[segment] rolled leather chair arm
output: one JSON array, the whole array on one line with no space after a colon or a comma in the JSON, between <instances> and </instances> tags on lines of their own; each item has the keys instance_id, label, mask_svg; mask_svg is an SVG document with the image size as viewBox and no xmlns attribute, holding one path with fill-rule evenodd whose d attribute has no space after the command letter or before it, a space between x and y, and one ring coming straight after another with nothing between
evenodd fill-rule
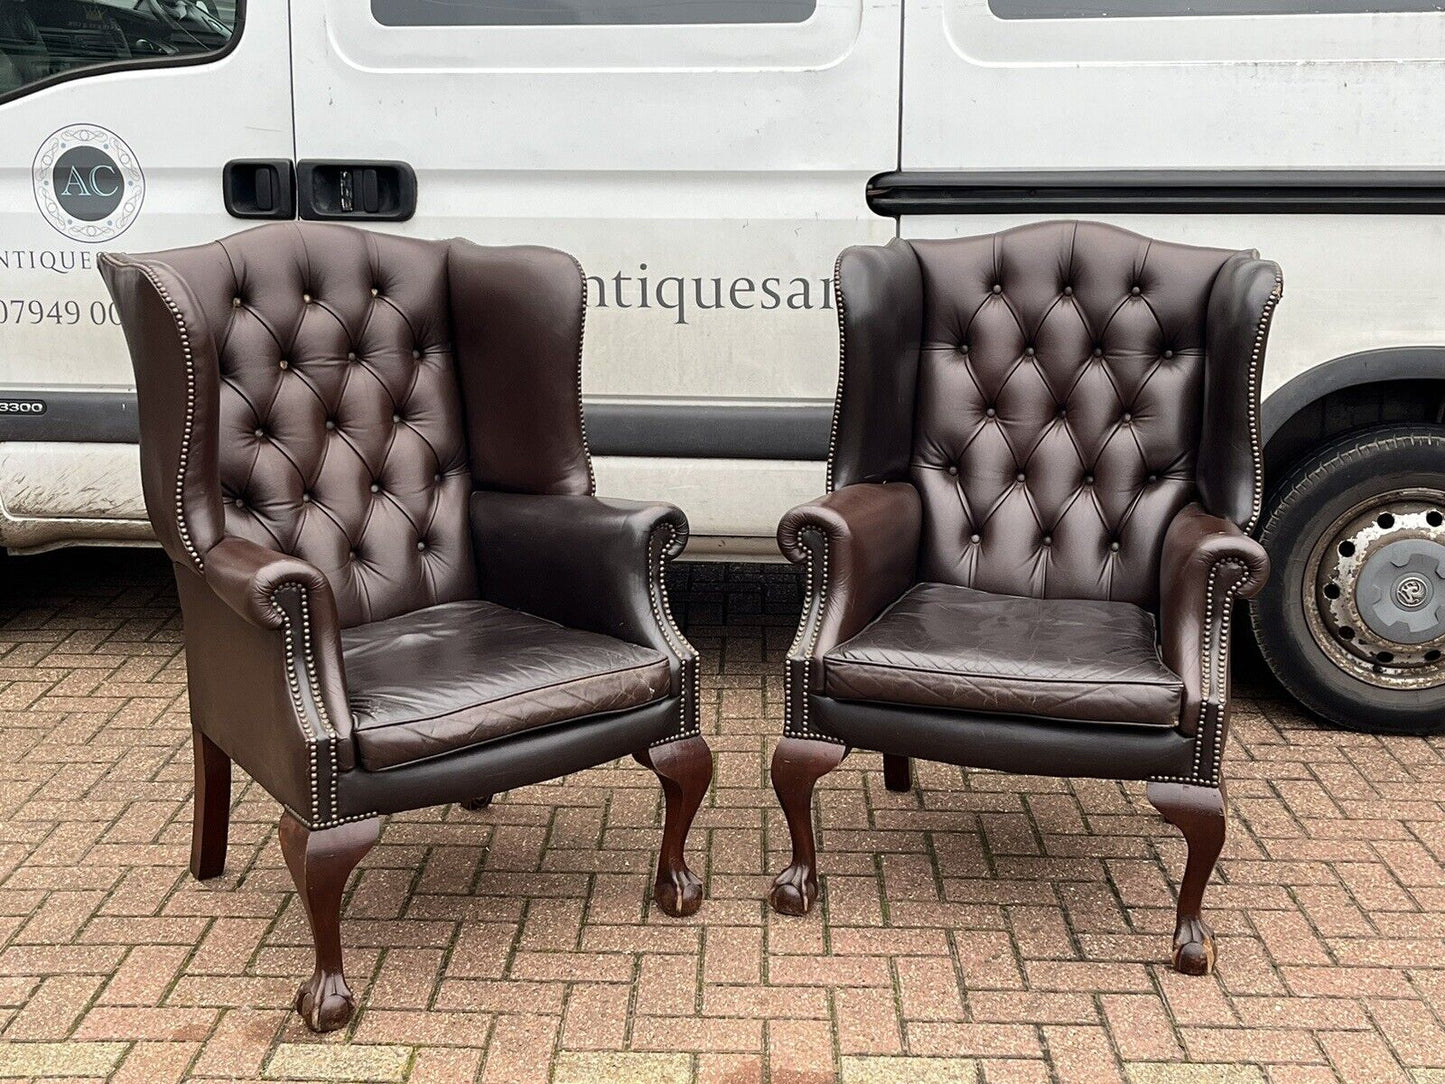
<instances>
[{"instance_id":1,"label":"rolled leather chair arm","mask_svg":"<svg viewBox=\"0 0 1445 1084\"><path fill-rule=\"evenodd\" d=\"M542 495L479 491L472 493L470 514L481 596L490 601L540 616L568 627L597 632L653 648L681 661L696 654L672 621L666 604L665 565L684 551L689 527L683 512L671 504L603 498L589 495Z\"/></svg>"},{"instance_id":2,"label":"rolled leather chair arm","mask_svg":"<svg viewBox=\"0 0 1445 1084\"><path fill-rule=\"evenodd\" d=\"M335 776L355 766L352 731L337 609L329 580L312 564L236 537L226 537L205 552L203 576L177 576L186 604L187 623L199 625L189 640L188 663L207 680L192 684L192 719L247 771L311 826L325 824L335 811ZM275 710L261 711L256 705L270 703Z\"/></svg>"},{"instance_id":3,"label":"rolled leather chair arm","mask_svg":"<svg viewBox=\"0 0 1445 1084\"><path fill-rule=\"evenodd\" d=\"M817 627L801 630L795 649L814 659L856 634L915 583L922 511L919 493L909 482L851 484L787 512L779 523L778 541L781 552L793 563L808 566L809 574L803 618L805 627L812 618Z\"/></svg>"},{"instance_id":4,"label":"rolled leather chair arm","mask_svg":"<svg viewBox=\"0 0 1445 1084\"><path fill-rule=\"evenodd\" d=\"M1231 520L1212 515L1197 503L1188 504L1175 515L1166 533L1160 570L1161 653L1165 664L1183 679L1184 689L1180 726L1187 733L1199 732L1209 711L1222 716L1229 697L1228 668L1231 611L1236 598L1251 598L1264 586L1269 574L1269 559L1263 547Z\"/></svg>"},{"instance_id":5,"label":"rolled leather chair arm","mask_svg":"<svg viewBox=\"0 0 1445 1084\"><path fill-rule=\"evenodd\" d=\"M322 625L329 612L331 628L337 628L336 609L331 585L322 572L307 561L271 550L239 537L226 537L205 553L205 580L212 590L243 618L260 627L278 629L284 625L284 614L276 605L276 592L284 586L292 585L306 593L314 625Z\"/></svg>"}]
</instances>

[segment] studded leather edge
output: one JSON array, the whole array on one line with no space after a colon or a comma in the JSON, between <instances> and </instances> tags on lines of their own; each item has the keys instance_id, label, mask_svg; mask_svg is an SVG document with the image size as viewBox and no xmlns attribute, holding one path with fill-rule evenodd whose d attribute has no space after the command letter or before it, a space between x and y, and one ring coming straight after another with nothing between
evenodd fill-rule
<instances>
[{"instance_id":1,"label":"studded leather edge","mask_svg":"<svg viewBox=\"0 0 1445 1084\"><path fill-rule=\"evenodd\" d=\"M582 445L588 473L588 494L594 494L596 489L595 475L593 463L587 436L585 412L582 399L583 387L583 376L582 369L587 310L587 282L585 270L577 257L568 253L578 273L581 293L580 300L576 366L576 400Z\"/></svg>"},{"instance_id":2,"label":"studded leather edge","mask_svg":"<svg viewBox=\"0 0 1445 1084\"><path fill-rule=\"evenodd\" d=\"M677 625L671 610L666 581L667 566L680 550L680 533L675 524L665 522L654 528L648 542L648 581L649 599L655 620L665 639L680 661L681 675L681 689L678 732L650 744L655 747L701 734L700 711L701 692L700 671L700 654L690 643Z\"/></svg>"},{"instance_id":3,"label":"studded leather edge","mask_svg":"<svg viewBox=\"0 0 1445 1084\"><path fill-rule=\"evenodd\" d=\"M272 595L272 605L282 623L288 686L297 724L309 753L308 775L311 810L310 817L298 816L311 830L320 830L351 821L366 819L377 814L369 813L345 817L339 816L339 798L338 735L325 708L315 661L315 648L312 640L308 593L300 584L281 585ZM325 748L325 780L321 778L323 763L318 746L323 744ZM293 598L296 612L294 617L282 595ZM327 796L326 809L322 808L322 794Z\"/></svg>"},{"instance_id":4,"label":"studded leather edge","mask_svg":"<svg viewBox=\"0 0 1445 1084\"><path fill-rule=\"evenodd\" d=\"M800 531L798 540L805 552L805 596L798 628L786 658L784 700L784 736L824 741L840 745L847 744L833 736L811 728L809 714L813 653L816 647L828 601L828 573L829 545L826 531L810 526Z\"/></svg>"},{"instance_id":5,"label":"studded leather edge","mask_svg":"<svg viewBox=\"0 0 1445 1084\"><path fill-rule=\"evenodd\" d=\"M1243 527L1246 533L1252 534L1257 526L1262 508L1264 481L1264 468L1260 421L1260 406L1262 371L1266 344L1274 310L1283 297L1283 278L1277 269L1274 287L1262 307L1251 352L1247 381L1247 414L1252 458L1253 482L1250 517Z\"/></svg>"},{"instance_id":6,"label":"studded leather edge","mask_svg":"<svg viewBox=\"0 0 1445 1084\"><path fill-rule=\"evenodd\" d=\"M172 315L179 337L185 369L186 385L186 403L184 424L179 449L174 493L177 530L183 546L198 572L204 572L204 560L194 543L185 520L183 499L196 406L196 372L189 331L184 316L165 285L151 267L139 261L124 258L112 253L103 253L100 258L120 267L132 268L140 272L149 282Z\"/></svg>"},{"instance_id":7,"label":"studded leather edge","mask_svg":"<svg viewBox=\"0 0 1445 1084\"><path fill-rule=\"evenodd\" d=\"M825 486L830 493L834 488L834 460L843 401L847 354L846 305L841 279L841 266L846 250L836 258L833 276L833 291L839 331L839 354L838 375L828 443Z\"/></svg>"},{"instance_id":8,"label":"studded leather edge","mask_svg":"<svg viewBox=\"0 0 1445 1084\"><path fill-rule=\"evenodd\" d=\"M1239 592L1251 584L1251 573L1245 564L1232 558L1218 560L1211 568L1206 586L1205 633L1201 645L1201 719L1193 738L1193 764L1190 776L1154 776L1150 781L1180 783L1217 788L1221 777L1222 760L1226 738L1229 706L1227 690L1232 614ZM1219 592L1218 587L1220 569L1232 568L1239 573ZM1206 771L1205 751L1209 757Z\"/></svg>"}]
</instances>

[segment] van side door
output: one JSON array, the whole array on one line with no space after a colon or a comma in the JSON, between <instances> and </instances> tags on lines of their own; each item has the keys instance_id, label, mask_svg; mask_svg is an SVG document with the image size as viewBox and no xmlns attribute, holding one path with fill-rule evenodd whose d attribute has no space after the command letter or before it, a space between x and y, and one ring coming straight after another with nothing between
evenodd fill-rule
<instances>
[{"instance_id":1,"label":"van side door","mask_svg":"<svg viewBox=\"0 0 1445 1084\"><path fill-rule=\"evenodd\" d=\"M751 535L768 551L780 512L819 490L837 367L837 326L830 281L837 252L846 245L890 238L894 224L867 211L866 179L897 164L901 2L892 0L319 0L293 8L302 213L434 236L462 235L484 244L527 242L556 245L577 255L589 276L585 385L589 429L601 492L674 499L689 512L698 546L709 537Z\"/></svg>"}]
</instances>

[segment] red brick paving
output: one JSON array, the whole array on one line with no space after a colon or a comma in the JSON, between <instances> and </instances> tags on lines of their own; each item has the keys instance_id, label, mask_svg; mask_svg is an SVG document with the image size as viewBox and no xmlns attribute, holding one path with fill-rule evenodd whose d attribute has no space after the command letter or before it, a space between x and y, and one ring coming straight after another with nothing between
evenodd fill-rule
<instances>
[{"instance_id":1,"label":"red brick paving","mask_svg":"<svg viewBox=\"0 0 1445 1084\"><path fill-rule=\"evenodd\" d=\"M186 876L191 768L179 620L166 565L153 551L75 552L6 561L0 642L0 1079L502 1081L925 1082L1417 1082L1445 1083L1445 739L1376 738L1324 729L1300 716L1244 656L1228 771L1233 802L1229 841L1207 904L1222 941L1216 977L1183 979L1164 966L1183 842L1144 802L1140 785L1011 777L922 763L912 794L887 793L877 756L855 754L820 787L824 905L805 920L774 917L761 901L788 843L765 773L781 712L779 658L793 637L798 580L783 567L691 565L676 575L675 607L705 658L705 727L717 756L716 785L693 830L692 859L710 894L697 919L673 922L644 903L661 814L654 777L627 761L503 796L483 814L446 807L390 818L349 899L344 930L361 1007L349 1032L318 1040L287 1009L297 980L309 969L307 933L275 842L276 805L239 775L226 876L203 887Z\"/></svg>"}]
</instances>

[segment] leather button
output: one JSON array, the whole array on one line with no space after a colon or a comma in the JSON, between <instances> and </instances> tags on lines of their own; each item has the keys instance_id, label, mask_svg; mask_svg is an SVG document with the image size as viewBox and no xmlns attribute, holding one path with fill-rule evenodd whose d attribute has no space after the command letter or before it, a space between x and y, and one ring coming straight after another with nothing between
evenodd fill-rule
<instances>
[{"instance_id":1,"label":"leather button","mask_svg":"<svg viewBox=\"0 0 1445 1084\"><path fill-rule=\"evenodd\" d=\"M370 291L373 297L380 297L380 290L378 286L373 286Z\"/></svg>"},{"instance_id":2,"label":"leather button","mask_svg":"<svg viewBox=\"0 0 1445 1084\"><path fill-rule=\"evenodd\" d=\"M955 477L959 472L959 468L955 465L950 464L946 469L948 474Z\"/></svg>"},{"instance_id":3,"label":"leather button","mask_svg":"<svg viewBox=\"0 0 1445 1084\"><path fill-rule=\"evenodd\" d=\"M232 298L232 304L233 308L239 307L242 303L241 298L238 296Z\"/></svg>"},{"instance_id":4,"label":"leather button","mask_svg":"<svg viewBox=\"0 0 1445 1084\"><path fill-rule=\"evenodd\" d=\"M1103 356L1104 352L1102 348L1096 346L1092 352L1092 357L1099 358Z\"/></svg>"},{"instance_id":5,"label":"leather button","mask_svg":"<svg viewBox=\"0 0 1445 1084\"><path fill-rule=\"evenodd\" d=\"M254 435L258 438L263 438L265 435L265 429L257 427L254 431Z\"/></svg>"},{"instance_id":6,"label":"leather button","mask_svg":"<svg viewBox=\"0 0 1445 1084\"><path fill-rule=\"evenodd\" d=\"M240 497L236 497L234 501L235 506L238 508L244 508L245 506L244 500Z\"/></svg>"},{"instance_id":7,"label":"leather button","mask_svg":"<svg viewBox=\"0 0 1445 1084\"><path fill-rule=\"evenodd\" d=\"M992 407L988 407L990 408L986 408L985 413L986 417L992 418L996 416L996 410Z\"/></svg>"},{"instance_id":8,"label":"leather button","mask_svg":"<svg viewBox=\"0 0 1445 1084\"><path fill-rule=\"evenodd\" d=\"M1131 287L1130 292L1132 296L1140 296L1142 292L1141 287L1137 285Z\"/></svg>"},{"instance_id":9,"label":"leather button","mask_svg":"<svg viewBox=\"0 0 1445 1084\"><path fill-rule=\"evenodd\" d=\"M303 302L309 305L312 301L312 296L308 293L303 293Z\"/></svg>"},{"instance_id":10,"label":"leather button","mask_svg":"<svg viewBox=\"0 0 1445 1084\"><path fill-rule=\"evenodd\" d=\"M1002 290L1002 285L997 283L992 286L992 293L996 295L1001 294Z\"/></svg>"},{"instance_id":11,"label":"leather button","mask_svg":"<svg viewBox=\"0 0 1445 1084\"><path fill-rule=\"evenodd\" d=\"M1024 348L1024 355L1030 357L1035 356L1035 349L1031 346Z\"/></svg>"},{"instance_id":12,"label":"leather button","mask_svg":"<svg viewBox=\"0 0 1445 1084\"><path fill-rule=\"evenodd\" d=\"M348 352L347 357L348 362L355 362L358 360L356 352Z\"/></svg>"},{"instance_id":13,"label":"leather button","mask_svg":"<svg viewBox=\"0 0 1445 1084\"><path fill-rule=\"evenodd\" d=\"M1120 549L1120 543L1116 541L1111 542L1109 547L1112 552L1118 552Z\"/></svg>"},{"instance_id":14,"label":"leather button","mask_svg":"<svg viewBox=\"0 0 1445 1084\"><path fill-rule=\"evenodd\" d=\"M1025 473L1021 471L1016 474L1016 482L1021 483L1025 482Z\"/></svg>"},{"instance_id":15,"label":"leather button","mask_svg":"<svg viewBox=\"0 0 1445 1084\"><path fill-rule=\"evenodd\" d=\"M393 413L392 420L394 424L399 424L402 420L399 413Z\"/></svg>"},{"instance_id":16,"label":"leather button","mask_svg":"<svg viewBox=\"0 0 1445 1084\"><path fill-rule=\"evenodd\" d=\"M1046 547L1052 546L1052 539L1050 535L1045 535L1042 540L1042 544Z\"/></svg>"},{"instance_id":17,"label":"leather button","mask_svg":"<svg viewBox=\"0 0 1445 1084\"><path fill-rule=\"evenodd\" d=\"M434 483L442 483L443 476L439 473L434 475L433 479Z\"/></svg>"},{"instance_id":18,"label":"leather button","mask_svg":"<svg viewBox=\"0 0 1445 1084\"><path fill-rule=\"evenodd\" d=\"M381 491L381 487L379 483L372 483L370 486L370 490L373 494L377 494Z\"/></svg>"},{"instance_id":19,"label":"leather button","mask_svg":"<svg viewBox=\"0 0 1445 1084\"><path fill-rule=\"evenodd\" d=\"M311 503L312 499L311 495L308 493L303 493L301 499L303 503Z\"/></svg>"},{"instance_id":20,"label":"leather button","mask_svg":"<svg viewBox=\"0 0 1445 1084\"><path fill-rule=\"evenodd\" d=\"M325 423L325 428L328 430L334 430L338 427L336 421L332 419L327 419Z\"/></svg>"},{"instance_id":21,"label":"leather button","mask_svg":"<svg viewBox=\"0 0 1445 1084\"><path fill-rule=\"evenodd\" d=\"M358 553L355 549L351 549L348 553L348 558L354 561L358 559L359 557Z\"/></svg>"},{"instance_id":22,"label":"leather button","mask_svg":"<svg viewBox=\"0 0 1445 1084\"><path fill-rule=\"evenodd\" d=\"M420 540L416 543L416 547L418 551L425 551L427 548L427 544L424 540Z\"/></svg>"},{"instance_id":23,"label":"leather button","mask_svg":"<svg viewBox=\"0 0 1445 1084\"><path fill-rule=\"evenodd\" d=\"M1172 360L1174 356L1174 351L1167 349L1161 354L1165 360Z\"/></svg>"},{"instance_id":24,"label":"leather button","mask_svg":"<svg viewBox=\"0 0 1445 1084\"><path fill-rule=\"evenodd\" d=\"M415 360L419 360L422 356L421 350L415 350L415 348L412 352L412 358Z\"/></svg>"},{"instance_id":25,"label":"leather button","mask_svg":"<svg viewBox=\"0 0 1445 1084\"><path fill-rule=\"evenodd\" d=\"M1084 485L1093 485L1095 481L1095 478L1093 474L1086 474L1084 477Z\"/></svg>"},{"instance_id":26,"label":"leather button","mask_svg":"<svg viewBox=\"0 0 1445 1084\"><path fill-rule=\"evenodd\" d=\"M1146 480L1150 483L1156 483L1158 480L1158 476L1155 474L1150 474Z\"/></svg>"},{"instance_id":27,"label":"leather button","mask_svg":"<svg viewBox=\"0 0 1445 1084\"><path fill-rule=\"evenodd\" d=\"M965 343L966 344L961 344L958 348L958 352L962 354L968 354L970 349L969 345Z\"/></svg>"},{"instance_id":28,"label":"leather button","mask_svg":"<svg viewBox=\"0 0 1445 1084\"><path fill-rule=\"evenodd\" d=\"M1063 418L1067 416L1067 410L1065 406L1060 405L1058 409L1058 417Z\"/></svg>"},{"instance_id":29,"label":"leather button","mask_svg":"<svg viewBox=\"0 0 1445 1084\"><path fill-rule=\"evenodd\" d=\"M974 544L978 544L981 540L980 534L975 533L970 535L970 542Z\"/></svg>"},{"instance_id":30,"label":"leather button","mask_svg":"<svg viewBox=\"0 0 1445 1084\"><path fill-rule=\"evenodd\" d=\"M280 369L285 370L289 368L289 362L285 359L281 359L278 364Z\"/></svg>"},{"instance_id":31,"label":"leather button","mask_svg":"<svg viewBox=\"0 0 1445 1084\"><path fill-rule=\"evenodd\" d=\"M1132 421L1132 414L1129 412L1125 412L1122 417L1122 421L1125 423L1128 423Z\"/></svg>"},{"instance_id":32,"label":"leather button","mask_svg":"<svg viewBox=\"0 0 1445 1084\"><path fill-rule=\"evenodd\" d=\"M1062 291L1065 296L1072 296L1074 292L1072 286L1065 286Z\"/></svg>"}]
</instances>

